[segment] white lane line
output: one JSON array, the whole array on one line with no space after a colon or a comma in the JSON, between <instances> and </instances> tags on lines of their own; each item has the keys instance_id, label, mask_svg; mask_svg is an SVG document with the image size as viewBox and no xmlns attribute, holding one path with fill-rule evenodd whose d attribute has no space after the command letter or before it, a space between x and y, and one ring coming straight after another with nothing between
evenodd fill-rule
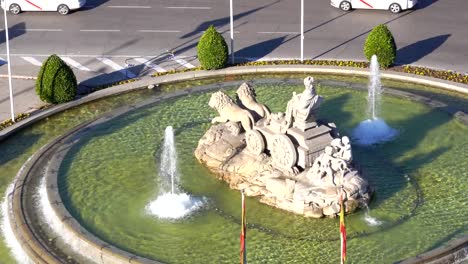
<instances>
[{"instance_id":1,"label":"white lane line","mask_svg":"<svg viewBox=\"0 0 468 264\"><path fill-rule=\"evenodd\" d=\"M137 30L137 32L148 33L179 33L182 31L174 30Z\"/></svg>"},{"instance_id":2,"label":"white lane line","mask_svg":"<svg viewBox=\"0 0 468 264\"><path fill-rule=\"evenodd\" d=\"M153 7L150 6L106 6L109 8L126 8L141 9L148 9Z\"/></svg>"},{"instance_id":3,"label":"white lane line","mask_svg":"<svg viewBox=\"0 0 468 264\"><path fill-rule=\"evenodd\" d=\"M173 6L169 6L164 8L173 9L199 9L202 10L200 9L208 10L206 9L211 9L211 7L179 7Z\"/></svg>"},{"instance_id":4,"label":"white lane line","mask_svg":"<svg viewBox=\"0 0 468 264\"><path fill-rule=\"evenodd\" d=\"M161 73L166 72L168 71L165 69L155 64L154 64L147 60L143 58L135 58L135 60L145 65L150 68L154 69L156 71Z\"/></svg>"},{"instance_id":5,"label":"white lane line","mask_svg":"<svg viewBox=\"0 0 468 264\"><path fill-rule=\"evenodd\" d=\"M119 71L121 74L129 78L133 78L138 77L130 71L124 68L118 64L111 60L107 58L103 57L97 57L96 59L109 66L115 70Z\"/></svg>"},{"instance_id":6,"label":"white lane line","mask_svg":"<svg viewBox=\"0 0 468 264\"><path fill-rule=\"evenodd\" d=\"M4 59L1 57L0 58L0 66L3 65L8 64L8 62Z\"/></svg>"},{"instance_id":7,"label":"white lane line","mask_svg":"<svg viewBox=\"0 0 468 264\"><path fill-rule=\"evenodd\" d=\"M19 31L36 32L60 32L64 30L61 29L14 29L15 31Z\"/></svg>"},{"instance_id":8,"label":"white lane line","mask_svg":"<svg viewBox=\"0 0 468 264\"><path fill-rule=\"evenodd\" d=\"M104 29L84 29L79 31L84 32L120 32L120 30L116 30Z\"/></svg>"},{"instance_id":9,"label":"white lane line","mask_svg":"<svg viewBox=\"0 0 468 264\"><path fill-rule=\"evenodd\" d=\"M90 69L82 65L76 61L69 57L61 57L65 62L73 67L83 71L91 71Z\"/></svg>"},{"instance_id":10,"label":"white lane line","mask_svg":"<svg viewBox=\"0 0 468 264\"><path fill-rule=\"evenodd\" d=\"M299 32L256 32L259 34L299 34Z\"/></svg>"},{"instance_id":11,"label":"white lane line","mask_svg":"<svg viewBox=\"0 0 468 264\"><path fill-rule=\"evenodd\" d=\"M42 66L42 62L41 62L33 57L21 57L21 58L30 63L36 66Z\"/></svg>"},{"instance_id":12,"label":"white lane line","mask_svg":"<svg viewBox=\"0 0 468 264\"><path fill-rule=\"evenodd\" d=\"M195 66L183 59L174 57L174 60L183 66L190 69L195 68Z\"/></svg>"}]
</instances>

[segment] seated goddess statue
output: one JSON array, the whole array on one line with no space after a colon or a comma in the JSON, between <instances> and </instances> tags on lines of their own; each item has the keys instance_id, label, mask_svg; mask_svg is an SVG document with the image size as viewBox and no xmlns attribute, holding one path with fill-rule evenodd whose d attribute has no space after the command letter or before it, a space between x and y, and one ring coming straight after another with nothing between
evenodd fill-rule
<instances>
[{"instance_id":1,"label":"seated goddess statue","mask_svg":"<svg viewBox=\"0 0 468 264\"><path fill-rule=\"evenodd\" d=\"M316 94L316 91L314 85L314 81L313 77L309 76L304 79L305 88L303 92L299 94L293 93L293 96L287 105L285 119L287 127L291 127L293 122L300 122L305 123L310 120L313 115L313 111L317 109L323 101L323 97Z\"/></svg>"}]
</instances>

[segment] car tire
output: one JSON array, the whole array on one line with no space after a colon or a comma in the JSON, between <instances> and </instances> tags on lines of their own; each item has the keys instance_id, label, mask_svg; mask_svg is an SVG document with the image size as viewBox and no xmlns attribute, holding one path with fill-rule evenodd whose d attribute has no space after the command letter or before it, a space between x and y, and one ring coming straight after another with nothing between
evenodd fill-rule
<instances>
[{"instance_id":1,"label":"car tire","mask_svg":"<svg viewBox=\"0 0 468 264\"><path fill-rule=\"evenodd\" d=\"M344 11L350 11L352 8L351 3L347 1L342 1L339 6L340 9Z\"/></svg>"},{"instance_id":2,"label":"car tire","mask_svg":"<svg viewBox=\"0 0 468 264\"><path fill-rule=\"evenodd\" d=\"M389 7L390 12L394 13L395 14L402 12L400 11L402 10L400 5L396 3L392 3Z\"/></svg>"},{"instance_id":3,"label":"car tire","mask_svg":"<svg viewBox=\"0 0 468 264\"><path fill-rule=\"evenodd\" d=\"M20 13L21 13L21 7L17 4L14 3L9 6L9 10L12 14L16 15Z\"/></svg>"},{"instance_id":4,"label":"car tire","mask_svg":"<svg viewBox=\"0 0 468 264\"><path fill-rule=\"evenodd\" d=\"M57 11L59 14L64 15L68 15L70 12L70 10L68 6L64 4L62 4L58 6Z\"/></svg>"}]
</instances>

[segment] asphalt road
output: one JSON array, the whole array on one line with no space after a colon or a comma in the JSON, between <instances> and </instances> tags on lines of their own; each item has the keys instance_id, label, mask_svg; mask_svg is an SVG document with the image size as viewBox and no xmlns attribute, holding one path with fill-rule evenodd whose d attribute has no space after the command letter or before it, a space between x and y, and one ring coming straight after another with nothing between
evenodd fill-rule
<instances>
[{"instance_id":1,"label":"asphalt road","mask_svg":"<svg viewBox=\"0 0 468 264\"><path fill-rule=\"evenodd\" d=\"M134 0L130 1L120 0L89 0L84 9L65 16L52 12L26 12L16 16L9 15L10 49L13 67L22 74L32 62L23 58L32 58L40 62L53 53L69 57L90 69L97 62L102 68L110 66L94 59L98 57L115 58L117 64L122 65L124 58L140 56L154 58L165 50L174 50L178 57L196 65L196 44L201 34L209 25L214 24L218 30L223 33L229 44L229 1L194 0L190 1L174 0ZM468 50L468 17L466 13L466 0L421 0L417 9L394 15L387 11L367 10L357 10L347 13L331 7L328 0L305 0L305 40L304 57L316 59L349 59L364 60L362 47L368 32L377 24L386 23L395 37L398 48L398 62L467 72ZM300 58L300 0L234 0L235 55L239 59ZM5 38L3 28L0 33L0 57L5 60ZM5 67L0 67L0 72L5 73Z\"/></svg>"},{"instance_id":2,"label":"asphalt road","mask_svg":"<svg viewBox=\"0 0 468 264\"><path fill-rule=\"evenodd\" d=\"M223 33L229 44L229 1L188 0L88 0L86 7L67 16L61 16L55 12L26 12L16 16L8 14L12 75L36 76L43 61L51 54L58 54L71 66L82 86L93 85L170 70L194 67L199 64L196 58L196 44L203 31L212 24ZM421 0L417 9L394 15L387 11L357 10L347 13L331 7L328 0L305 0L305 40L304 57L310 59L342 59L365 60L362 51L364 41L369 31L378 24L386 23L392 31L398 46L398 63L420 65L466 73L468 66L468 17L466 13L466 0ZM237 60L246 60L300 58L300 0L234 0L235 53ZM15 112L25 112L38 107L42 104L34 91L34 80L13 79L13 89ZM10 117L8 78L0 78L0 121ZM4 24L0 21L0 77L7 74ZM174 50L175 58L166 54L165 50ZM5 18L0 11L1 21ZM128 63L135 65L127 68Z\"/></svg>"}]
</instances>

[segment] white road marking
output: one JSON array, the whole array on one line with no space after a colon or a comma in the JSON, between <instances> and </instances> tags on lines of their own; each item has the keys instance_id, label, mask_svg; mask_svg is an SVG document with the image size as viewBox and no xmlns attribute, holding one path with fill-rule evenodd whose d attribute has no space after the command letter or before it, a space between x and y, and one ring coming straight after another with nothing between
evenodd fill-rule
<instances>
[{"instance_id":1,"label":"white road marking","mask_svg":"<svg viewBox=\"0 0 468 264\"><path fill-rule=\"evenodd\" d=\"M256 32L259 34L299 34L299 32Z\"/></svg>"},{"instance_id":2,"label":"white road marking","mask_svg":"<svg viewBox=\"0 0 468 264\"><path fill-rule=\"evenodd\" d=\"M180 58L178 58L174 57L173 59L180 64L185 67L191 69L196 67L185 60Z\"/></svg>"},{"instance_id":3,"label":"white road marking","mask_svg":"<svg viewBox=\"0 0 468 264\"><path fill-rule=\"evenodd\" d=\"M182 31L174 30L137 30L138 32L151 33L178 33Z\"/></svg>"},{"instance_id":4,"label":"white road marking","mask_svg":"<svg viewBox=\"0 0 468 264\"><path fill-rule=\"evenodd\" d=\"M147 60L143 58L135 58L135 60L145 65L150 68L154 69L156 71L161 73L166 72L168 71L165 69L155 64L154 64Z\"/></svg>"},{"instance_id":5,"label":"white road marking","mask_svg":"<svg viewBox=\"0 0 468 264\"><path fill-rule=\"evenodd\" d=\"M61 29L15 29L15 31L19 31L36 32L60 32L64 30Z\"/></svg>"},{"instance_id":6,"label":"white road marking","mask_svg":"<svg viewBox=\"0 0 468 264\"><path fill-rule=\"evenodd\" d=\"M164 8L173 9L203 9L208 10L206 9L211 9L211 7L182 7L168 6L170 7L166 7Z\"/></svg>"},{"instance_id":7,"label":"white road marking","mask_svg":"<svg viewBox=\"0 0 468 264\"><path fill-rule=\"evenodd\" d=\"M36 66L42 66L42 62L41 62L33 57L21 57L21 58L30 63Z\"/></svg>"},{"instance_id":8,"label":"white road marking","mask_svg":"<svg viewBox=\"0 0 468 264\"><path fill-rule=\"evenodd\" d=\"M150 6L106 6L109 8L130 8L139 9L137 8L144 9L148 9L153 7Z\"/></svg>"},{"instance_id":9,"label":"white road marking","mask_svg":"<svg viewBox=\"0 0 468 264\"><path fill-rule=\"evenodd\" d=\"M84 29L79 31L84 32L120 32L120 30L116 30L104 29Z\"/></svg>"},{"instance_id":10,"label":"white road marking","mask_svg":"<svg viewBox=\"0 0 468 264\"><path fill-rule=\"evenodd\" d=\"M83 71L91 71L90 69L82 65L76 61L69 57L61 57L65 62L73 67Z\"/></svg>"},{"instance_id":11,"label":"white road marking","mask_svg":"<svg viewBox=\"0 0 468 264\"><path fill-rule=\"evenodd\" d=\"M96 59L109 66L115 70L119 71L120 73L129 78L133 78L137 77L137 76L127 69L124 68L118 64L111 60L105 57L97 57Z\"/></svg>"},{"instance_id":12,"label":"white road marking","mask_svg":"<svg viewBox=\"0 0 468 264\"><path fill-rule=\"evenodd\" d=\"M8 64L8 62L4 59L1 57L0 58L0 66L3 65Z\"/></svg>"}]
</instances>

